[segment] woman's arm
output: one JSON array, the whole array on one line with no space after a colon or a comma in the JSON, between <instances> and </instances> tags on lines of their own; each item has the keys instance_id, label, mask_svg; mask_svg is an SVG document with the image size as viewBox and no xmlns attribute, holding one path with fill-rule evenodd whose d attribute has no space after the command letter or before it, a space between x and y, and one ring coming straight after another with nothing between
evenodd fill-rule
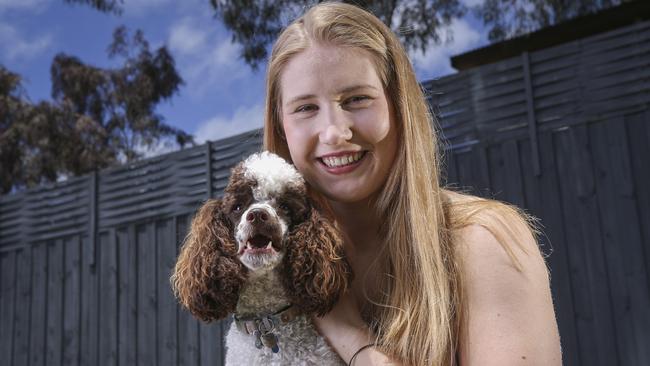
<instances>
[{"instance_id":1,"label":"woman's arm","mask_svg":"<svg viewBox=\"0 0 650 366\"><path fill-rule=\"evenodd\" d=\"M501 245L487 229L474 225L460 230L456 239L463 262L463 284L465 288L468 317L460 335L460 366L517 365L561 365L561 352L559 335L551 295L547 268L534 240L530 234L522 235L520 243L528 253L524 253L512 243L513 251L521 263L522 271L518 271Z\"/></svg>"},{"instance_id":2,"label":"woman's arm","mask_svg":"<svg viewBox=\"0 0 650 366\"><path fill-rule=\"evenodd\" d=\"M322 317L314 317L313 320L319 332L346 363L348 363L356 351L362 347L373 342L374 339L371 333L362 320L358 306L357 306L352 293L348 292L342 296L338 302L332 310ZM360 352L354 360L353 366L392 365L397 366L401 365L391 361L387 356L380 352L374 347L370 347Z\"/></svg>"}]
</instances>

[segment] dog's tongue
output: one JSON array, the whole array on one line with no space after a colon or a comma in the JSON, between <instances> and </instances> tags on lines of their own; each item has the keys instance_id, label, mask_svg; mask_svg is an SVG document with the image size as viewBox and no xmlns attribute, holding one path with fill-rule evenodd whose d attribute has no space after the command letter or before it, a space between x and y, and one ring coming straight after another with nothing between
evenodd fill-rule
<instances>
[{"instance_id":1,"label":"dog's tongue","mask_svg":"<svg viewBox=\"0 0 650 366\"><path fill-rule=\"evenodd\" d=\"M267 245L271 239L270 238L263 235L256 235L249 239L250 244L254 247L261 248L266 247Z\"/></svg>"}]
</instances>

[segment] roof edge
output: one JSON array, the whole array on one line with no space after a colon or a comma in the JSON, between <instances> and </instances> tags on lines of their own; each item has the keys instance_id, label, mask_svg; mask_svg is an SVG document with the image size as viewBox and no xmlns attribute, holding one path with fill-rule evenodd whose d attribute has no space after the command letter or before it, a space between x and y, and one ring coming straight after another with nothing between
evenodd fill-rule
<instances>
[{"instance_id":1,"label":"roof edge","mask_svg":"<svg viewBox=\"0 0 650 366\"><path fill-rule=\"evenodd\" d=\"M560 44L565 43L596 34L608 31L643 20L650 18L650 1L643 0L626 3L597 12L569 20L565 22L514 38L477 49L451 57L451 66L460 71L495 62L519 55L524 52L529 52L551 47Z\"/></svg>"}]
</instances>

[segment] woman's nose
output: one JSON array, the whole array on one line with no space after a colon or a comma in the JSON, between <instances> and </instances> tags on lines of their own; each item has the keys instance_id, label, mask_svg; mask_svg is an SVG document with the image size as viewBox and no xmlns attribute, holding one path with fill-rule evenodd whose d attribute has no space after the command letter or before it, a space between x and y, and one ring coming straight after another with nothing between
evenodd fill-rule
<instances>
[{"instance_id":1,"label":"woman's nose","mask_svg":"<svg viewBox=\"0 0 650 366\"><path fill-rule=\"evenodd\" d=\"M320 134L320 141L325 144L332 145L338 145L344 143L352 138L351 122L346 117L344 111L332 111L325 116L326 120L323 129Z\"/></svg>"}]
</instances>

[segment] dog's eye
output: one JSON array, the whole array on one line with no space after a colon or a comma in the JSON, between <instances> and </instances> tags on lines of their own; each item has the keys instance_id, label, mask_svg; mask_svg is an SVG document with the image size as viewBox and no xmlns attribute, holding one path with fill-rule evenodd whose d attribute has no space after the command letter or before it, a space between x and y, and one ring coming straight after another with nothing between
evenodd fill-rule
<instances>
[{"instance_id":1,"label":"dog's eye","mask_svg":"<svg viewBox=\"0 0 650 366\"><path fill-rule=\"evenodd\" d=\"M235 204L232 208L231 212L237 212L241 211L242 207L242 205L240 204Z\"/></svg>"},{"instance_id":2,"label":"dog's eye","mask_svg":"<svg viewBox=\"0 0 650 366\"><path fill-rule=\"evenodd\" d=\"M288 204L284 203L283 203L279 205L279 208L285 212L290 214L291 210Z\"/></svg>"}]
</instances>

